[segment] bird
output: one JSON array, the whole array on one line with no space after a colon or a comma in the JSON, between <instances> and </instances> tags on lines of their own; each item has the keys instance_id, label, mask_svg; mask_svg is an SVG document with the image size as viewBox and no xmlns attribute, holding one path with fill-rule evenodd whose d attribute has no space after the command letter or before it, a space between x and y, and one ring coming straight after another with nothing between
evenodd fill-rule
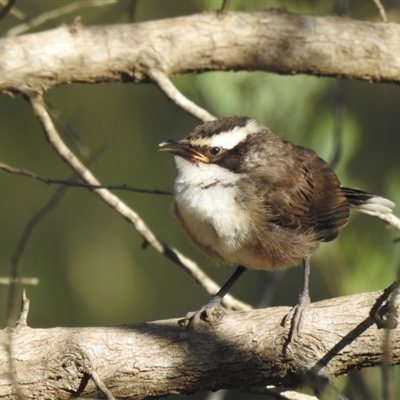
<instances>
[{"instance_id":1,"label":"bird","mask_svg":"<svg viewBox=\"0 0 400 400\"><path fill-rule=\"evenodd\" d=\"M209 319L215 309L222 308L222 299L243 273L249 269L275 271L303 263L303 285L298 302L283 319L282 326L291 321L288 339L289 343L293 342L301 331L306 309L310 303L309 288L310 258L321 242L330 242L338 236L339 230L347 224L352 209L374 216L391 213L395 205L388 199L357 189L342 187L336 174L315 151L280 138L265 126L250 117L234 116L209 121L197 126L186 138L168 140L159 144L159 150L174 155L178 174L174 183L173 211L178 221L193 244L215 261L238 266L230 278L205 306L186 317L186 325L195 326L200 319Z\"/></svg>"}]
</instances>

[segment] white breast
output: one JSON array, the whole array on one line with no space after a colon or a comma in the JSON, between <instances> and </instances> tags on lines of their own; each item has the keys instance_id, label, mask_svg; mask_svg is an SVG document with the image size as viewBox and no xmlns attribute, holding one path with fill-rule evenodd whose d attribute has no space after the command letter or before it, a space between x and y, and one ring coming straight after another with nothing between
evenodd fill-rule
<instances>
[{"instance_id":1,"label":"white breast","mask_svg":"<svg viewBox=\"0 0 400 400\"><path fill-rule=\"evenodd\" d=\"M250 225L244 211L244 205L238 204L235 198L237 189L236 183L239 178L238 175L214 164L192 163L179 157L175 157L176 164L179 172L174 184L175 198L178 205L180 216L184 219L186 227L198 242L217 251L226 261L230 261L230 255L238 250L248 241Z\"/></svg>"}]
</instances>

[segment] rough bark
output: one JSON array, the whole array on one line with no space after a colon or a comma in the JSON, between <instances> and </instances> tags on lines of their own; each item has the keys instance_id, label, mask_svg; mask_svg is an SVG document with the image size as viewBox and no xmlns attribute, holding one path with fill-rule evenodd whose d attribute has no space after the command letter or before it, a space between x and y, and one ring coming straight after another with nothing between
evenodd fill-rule
<instances>
[{"instance_id":1,"label":"rough bark","mask_svg":"<svg viewBox=\"0 0 400 400\"><path fill-rule=\"evenodd\" d=\"M170 75L199 72L207 70L261 70L287 74L303 73L321 76L331 76L382 82L400 82L400 55L398 51L400 40L400 25L393 23L376 23L329 16L307 16L274 11L248 13L234 12L223 15L216 13L206 13L176 18L125 25L99 26L86 27L76 24L38 33L0 39L0 91L11 92L31 90L42 92L56 85L74 82L94 83L99 82L131 81L140 82L149 80L148 76L150 69L159 69Z\"/></svg>"},{"instance_id":2,"label":"rough bark","mask_svg":"<svg viewBox=\"0 0 400 400\"><path fill-rule=\"evenodd\" d=\"M102 393L93 381L101 382L118 398L140 399L226 388L238 388L247 392L269 384L291 387L307 383L319 389L324 387L329 377L342 375L351 370L382 364L385 330L378 328L370 315L371 309L377 308L384 299L381 291L332 299L312 304L307 311L306 318L301 334L291 347L285 347L289 328L281 326L282 317L289 311L287 306L247 312L231 312L224 315L221 320L212 327L203 321L192 334L179 326L177 320L170 320L111 327L34 329L24 326L14 329L12 336L12 349L14 378L19 383L24 399L68 399L72 395L88 397L101 397ZM0 348L0 399L13 399L9 375L5 373L9 368L5 347ZM390 331L390 364L400 364L400 327ZM6 343L10 332L4 329L0 334L1 343Z\"/></svg>"}]
</instances>

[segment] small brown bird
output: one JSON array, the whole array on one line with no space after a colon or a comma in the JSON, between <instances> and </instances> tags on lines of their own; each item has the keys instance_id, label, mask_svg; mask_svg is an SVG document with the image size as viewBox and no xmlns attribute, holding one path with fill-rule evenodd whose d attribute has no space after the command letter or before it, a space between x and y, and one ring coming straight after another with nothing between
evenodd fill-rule
<instances>
[{"instance_id":1,"label":"small brown bird","mask_svg":"<svg viewBox=\"0 0 400 400\"><path fill-rule=\"evenodd\" d=\"M190 323L192 327L205 312L209 317L211 309L220 307L222 298L246 269L277 270L303 262L304 284L298 303L285 318L284 323L293 317L289 337L289 343L294 340L301 327L305 308L310 302L308 287L310 264L310 257L321 242L329 242L336 238L340 228L348 223L350 208L374 216L391 213L394 205L390 200L358 190L342 187L336 175L314 151L281 139L264 126L247 117L230 117L207 122L197 127L185 139L165 141L159 145L160 151L172 153L175 157L178 173L174 187L174 211L178 220L193 243L213 259L238 266L234 274L209 303L192 315Z\"/></svg>"}]
</instances>

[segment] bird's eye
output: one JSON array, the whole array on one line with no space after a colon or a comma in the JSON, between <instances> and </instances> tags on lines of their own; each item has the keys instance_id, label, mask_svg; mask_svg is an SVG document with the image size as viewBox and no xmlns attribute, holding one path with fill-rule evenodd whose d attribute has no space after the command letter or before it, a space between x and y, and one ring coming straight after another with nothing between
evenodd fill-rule
<instances>
[{"instance_id":1,"label":"bird's eye","mask_svg":"<svg viewBox=\"0 0 400 400\"><path fill-rule=\"evenodd\" d=\"M211 147L209 151L211 155L215 156L219 154L221 152L221 148L219 147Z\"/></svg>"}]
</instances>

